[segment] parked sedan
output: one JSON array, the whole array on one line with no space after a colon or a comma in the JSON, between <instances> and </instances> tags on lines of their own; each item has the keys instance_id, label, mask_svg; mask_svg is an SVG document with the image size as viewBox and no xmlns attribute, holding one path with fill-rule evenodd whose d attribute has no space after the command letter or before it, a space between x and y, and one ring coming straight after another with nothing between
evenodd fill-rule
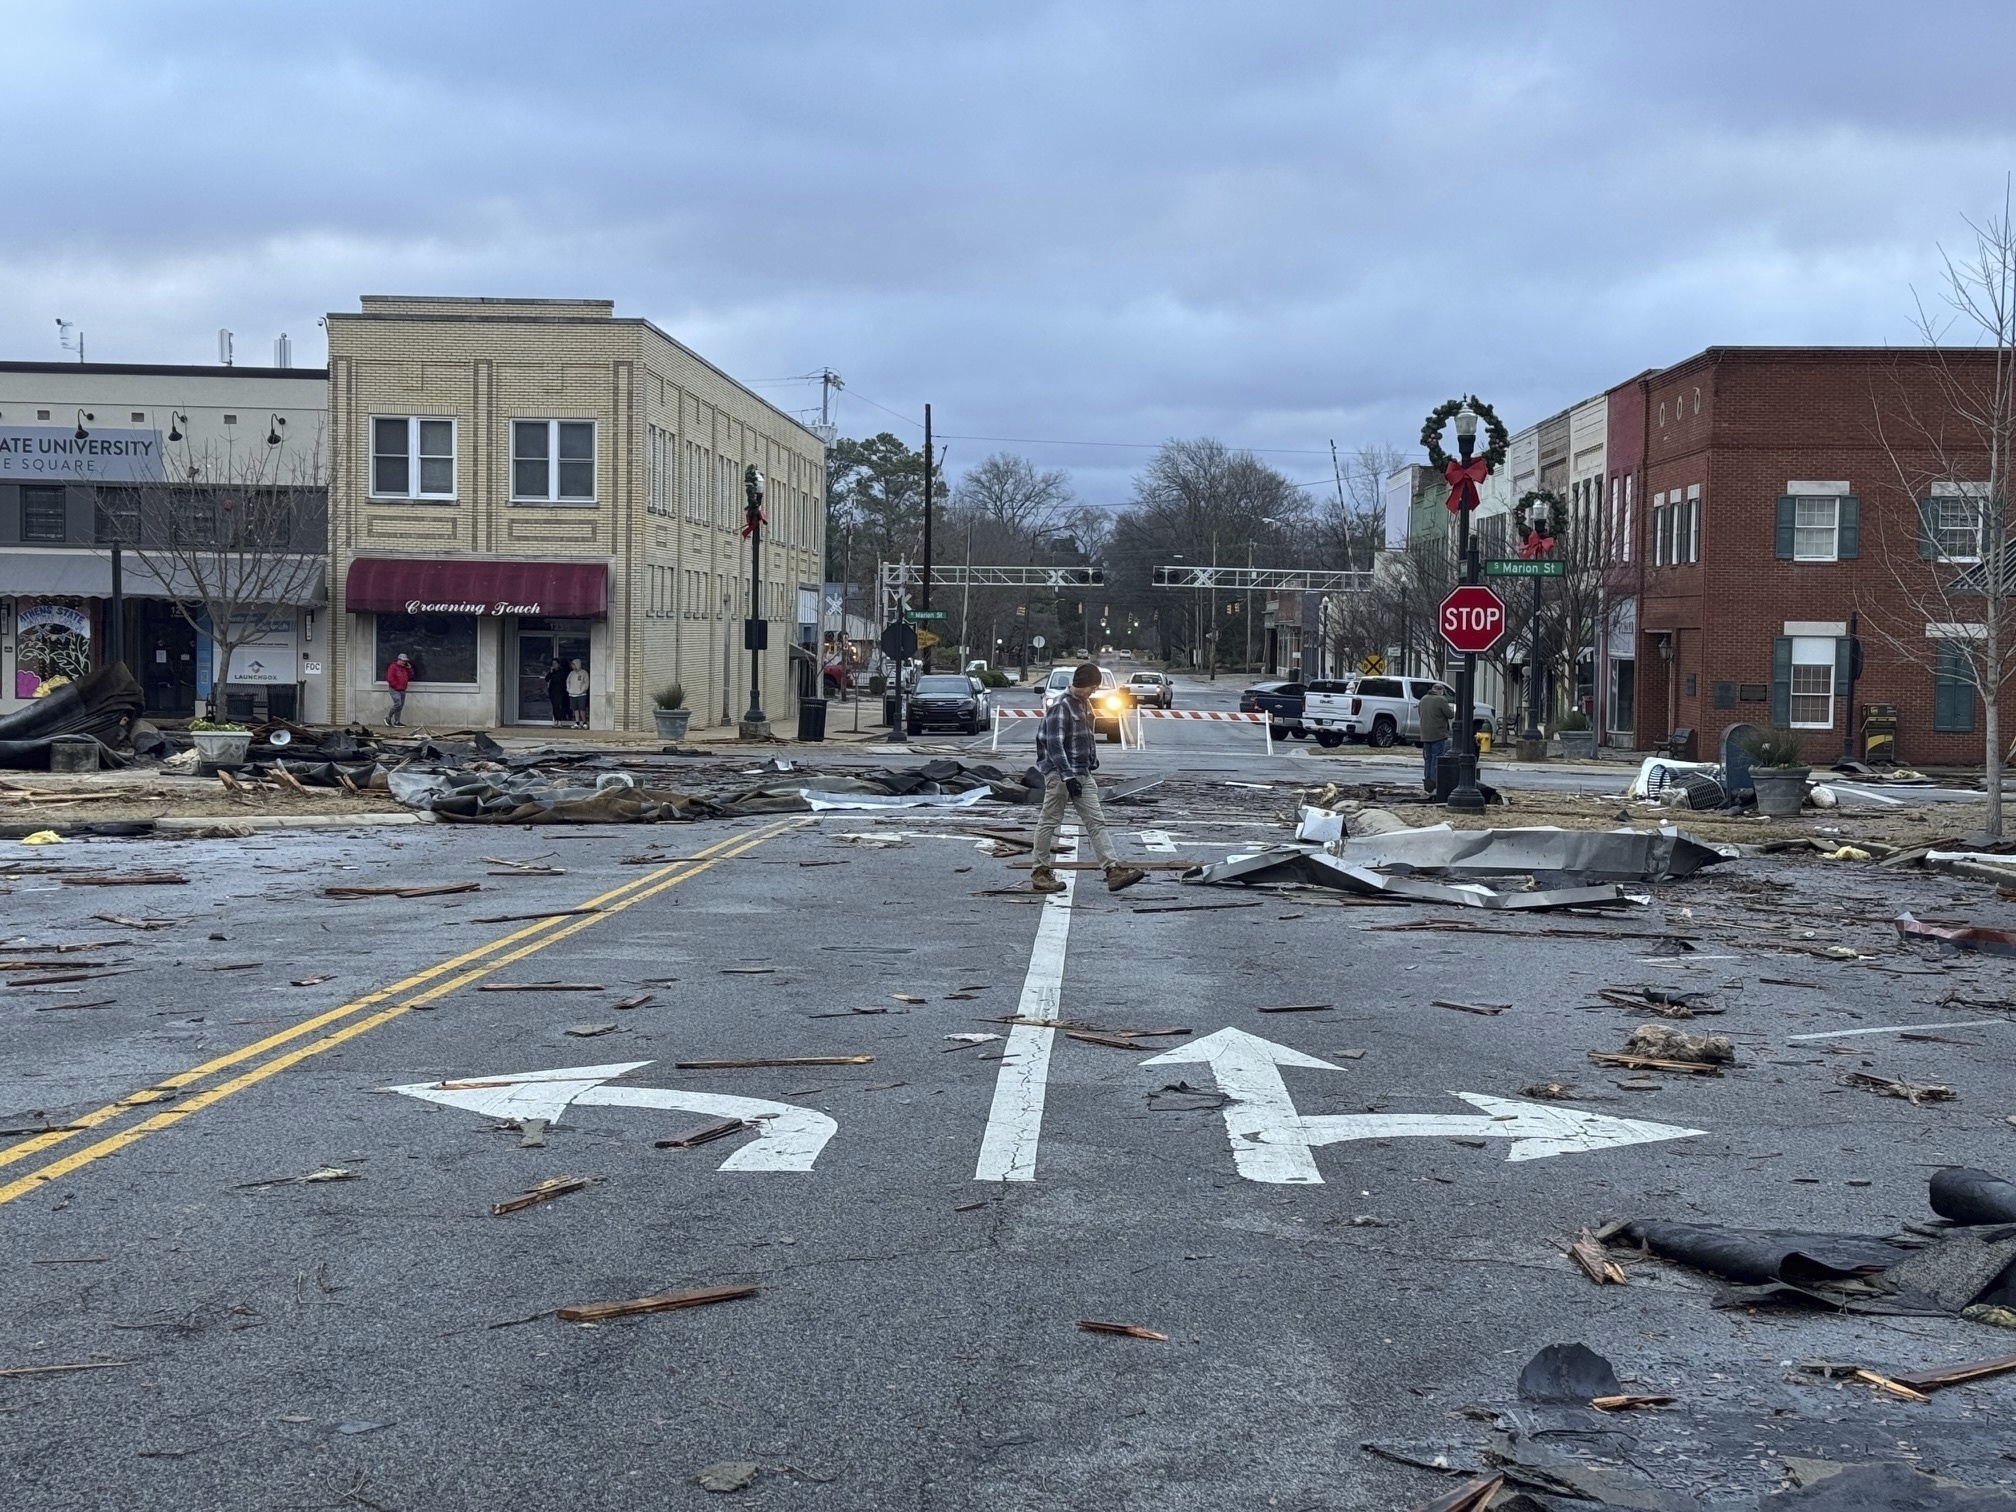
<instances>
[{"instance_id":1,"label":"parked sedan","mask_svg":"<svg viewBox=\"0 0 2016 1512\"><path fill-rule=\"evenodd\" d=\"M1305 739L1307 733L1302 722L1306 686L1299 682L1273 681L1254 685L1241 692L1239 708L1242 713L1268 713L1275 735L1286 734Z\"/></svg>"},{"instance_id":2,"label":"parked sedan","mask_svg":"<svg viewBox=\"0 0 2016 1512\"><path fill-rule=\"evenodd\" d=\"M1136 705L1168 709L1173 707L1173 685L1167 674L1151 671L1135 671L1128 678L1126 688Z\"/></svg>"},{"instance_id":3,"label":"parked sedan","mask_svg":"<svg viewBox=\"0 0 2016 1512\"><path fill-rule=\"evenodd\" d=\"M992 707L986 688L978 679L961 674L934 674L919 677L908 701L907 728L910 734L917 735L933 728L953 728L967 734L978 734L991 727Z\"/></svg>"}]
</instances>

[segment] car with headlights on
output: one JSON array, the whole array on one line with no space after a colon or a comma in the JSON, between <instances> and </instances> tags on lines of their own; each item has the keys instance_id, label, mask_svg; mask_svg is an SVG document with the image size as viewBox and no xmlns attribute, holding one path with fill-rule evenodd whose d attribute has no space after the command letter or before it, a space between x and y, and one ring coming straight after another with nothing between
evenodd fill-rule
<instances>
[{"instance_id":1,"label":"car with headlights on","mask_svg":"<svg viewBox=\"0 0 2016 1512\"><path fill-rule=\"evenodd\" d=\"M1101 683L1093 692L1091 702L1095 731L1111 742L1121 741L1122 720L1135 706L1135 702L1127 688L1110 668L1100 667ZM1043 709L1047 712L1058 699L1069 694L1076 671L1075 665L1054 667L1042 686Z\"/></svg>"}]
</instances>

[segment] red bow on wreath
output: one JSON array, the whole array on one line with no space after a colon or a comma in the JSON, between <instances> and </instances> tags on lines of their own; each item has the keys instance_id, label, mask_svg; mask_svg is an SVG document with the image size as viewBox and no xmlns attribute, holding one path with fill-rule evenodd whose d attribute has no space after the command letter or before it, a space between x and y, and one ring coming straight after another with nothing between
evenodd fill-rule
<instances>
[{"instance_id":1,"label":"red bow on wreath","mask_svg":"<svg viewBox=\"0 0 2016 1512\"><path fill-rule=\"evenodd\" d=\"M1529 529L1520 547L1519 556L1523 559L1550 558L1553 554L1556 543L1554 537L1542 535L1537 529Z\"/></svg>"},{"instance_id":2,"label":"red bow on wreath","mask_svg":"<svg viewBox=\"0 0 2016 1512\"><path fill-rule=\"evenodd\" d=\"M756 509L751 517L750 512L745 510L745 523L740 531L741 539L748 540L756 530L767 525L767 514L760 509Z\"/></svg>"},{"instance_id":3,"label":"red bow on wreath","mask_svg":"<svg viewBox=\"0 0 2016 1512\"><path fill-rule=\"evenodd\" d=\"M1452 513L1462 509L1475 509L1479 504L1478 484L1485 480L1489 470L1486 460L1480 456L1467 463L1451 460L1444 467L1444 477L1451 485L1451 490L1445 507Z\"/></svg>"}]
</instances>

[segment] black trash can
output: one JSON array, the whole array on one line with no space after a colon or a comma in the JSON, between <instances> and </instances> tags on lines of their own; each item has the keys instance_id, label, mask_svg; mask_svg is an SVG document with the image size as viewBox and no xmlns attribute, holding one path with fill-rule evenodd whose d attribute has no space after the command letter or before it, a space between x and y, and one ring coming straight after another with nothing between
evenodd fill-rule
<instances>
[{"instance_id":1,"label":"black trash can","mask_svg":"<svg viewBox=\"0 0 2016 1512\"><path fill-rule=\"evenodd\" d=\"M802 742L823 741L825 737L826 715L826 703L823 698L809 697L799 699L797 739Z\"/></svg>"},{"instance_id":2,"label":"black trash can","mask_svg":"<svg viewBox=\"0 0 2016 1512\"><path fill-rule=\"evenodd\" d=\"M883 697L882 704L883 710L881 723L894 729L898 721L898 697L894 694L887 694Z\"/></svg>"}]
</instances>

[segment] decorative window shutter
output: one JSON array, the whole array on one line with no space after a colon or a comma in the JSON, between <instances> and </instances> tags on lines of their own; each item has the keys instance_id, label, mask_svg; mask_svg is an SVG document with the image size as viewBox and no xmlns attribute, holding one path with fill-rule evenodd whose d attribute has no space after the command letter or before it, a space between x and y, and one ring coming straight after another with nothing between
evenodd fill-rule
<instances>
[{"instance_id":1,"label":"decorative window shutter","mask_svg":"<svg viewBox=\"0 0 2016 1512\"><path fill-rule=\"evenodd\" d=\"M1843 560L1859 558L1860 526L1860 496L1844 496L1839 499L1837 557Z\"/></svg>"},{"instance_id":2,"label":"decorative window shutter","mask_svg":"<svg viewBox=\"0 0 2016 1512\"><path fill-rule=\"evenodd\" d=\"M1917 500L1919 515L1918 555L1921 560L1934 560L1939 556L1937 532L1937 503L1929 497Z\"/></svg>"},{"instance_id":3,"label":"decorative window shutter","mask_svg":"<svg viewBox=\"0 0 2016 1512\"><path fill-rule=\"evenodd\" d=\"M1771 719L1774 727L1785 728L1790 724L1790 707L1793 643L1790 637L1774 637L1771 703Z\"/></svg>"},{"instance_id":4,"label":"decorative window shutter","mask_svg":"<svg viewBox=\"0 0 2016 1512\"><path fill-rule=\"evenodd\" d=\"M1775 555L1779 559L1790 559L1794 556L1796 500L1788 495L1777 498L1776 505Z\"/></svg>"}]
</instances>

